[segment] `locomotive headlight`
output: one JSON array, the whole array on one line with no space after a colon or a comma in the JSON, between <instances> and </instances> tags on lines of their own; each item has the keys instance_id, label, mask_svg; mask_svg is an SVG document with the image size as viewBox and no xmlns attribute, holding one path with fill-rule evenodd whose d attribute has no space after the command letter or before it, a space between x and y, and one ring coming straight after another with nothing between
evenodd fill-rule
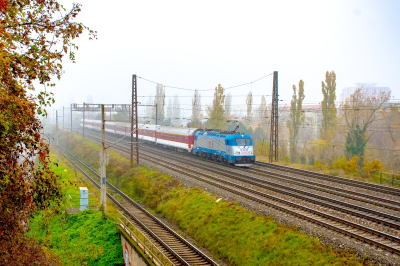
<instances>
[{"instance_id":1,"label":"locomotive headlight","mask_svg":"<svg viewBox=\"0 0 400 266\"><path fill-rule=\"evenodd\" d=\"M253 152L250 152L250 154L253 154Z\"/></svg>"},{"instance_id":2,"label":"locomotive headlight","mask_svg":"<svg viewBox=\"0 0 400 266\"><path fill-rule=\"evenodd\" d=\"M235 152L236 155L241 154L239 152Z\"/></svg>"}]
</instances>

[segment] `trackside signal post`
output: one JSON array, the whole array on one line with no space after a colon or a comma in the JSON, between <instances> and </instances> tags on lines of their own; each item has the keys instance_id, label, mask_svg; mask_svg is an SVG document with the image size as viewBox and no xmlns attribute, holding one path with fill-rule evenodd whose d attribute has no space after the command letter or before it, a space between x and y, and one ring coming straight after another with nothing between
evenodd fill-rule
<instances>
[{"instance_id":1,"label":"trackside signal post","mask_svg":"<svg viewBox=\"0 0 400 266\"><path fill-rule=\"evenodd\" d=\"M107 209L106 196L106 172L107 158L107 154L105 144L105 120L104 105L101 105L102 119L102 149L100 154L101 174L101 204L104 209L105 214Z\"/></svg>"},{"instance_id":2,"label":"trackside signal post","mask_svg":"<svg viewBox=\"0 0 400 266\"><path fill-rule=\"evenodd\" d=\"M274 70L273 83L272 105L271 114L271 123L270 128L271 126L270 137L270 145L269 160L271 163L278 160L278 100L278 72Z\"/></svg>"},{"instance_id":3,"label":"trackside signal post","mask_svg":"<svg viewBox=\"0 0 400 266\"><path fill-rule=\"evenodd\" d=\"M138 104L137 99L137 80L136 75L132 75L132 102L131 129L131 159L130 157L131 168L133 165L133 141L134 143L133 136L134 129L136 132L135 136L136 138L135 142L136 154L136 160L138 165L139 163L139 154L138 139L139 141L138 134L138 117L137 108Z\"/></svg>"}]
</instances>

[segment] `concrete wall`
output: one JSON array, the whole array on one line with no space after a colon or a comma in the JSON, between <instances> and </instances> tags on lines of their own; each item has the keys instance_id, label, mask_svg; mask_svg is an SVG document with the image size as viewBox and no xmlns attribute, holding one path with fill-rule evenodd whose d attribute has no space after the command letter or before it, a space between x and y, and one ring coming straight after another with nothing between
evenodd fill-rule
<instances>
[{"instance_id":1,"label":"concrete wall","mask_svg":"<svg viewBox=\"0 0 400 266\"><path fill-rule=\"evenodd\" d=\"M124 261L126 266L146 266L148 265L144 260L141 255L140 255L137 253L135 248L131 246L131 245L125 238L121 233L121 242L123 250L123 255Z\"/></svg>"}]
</instances>

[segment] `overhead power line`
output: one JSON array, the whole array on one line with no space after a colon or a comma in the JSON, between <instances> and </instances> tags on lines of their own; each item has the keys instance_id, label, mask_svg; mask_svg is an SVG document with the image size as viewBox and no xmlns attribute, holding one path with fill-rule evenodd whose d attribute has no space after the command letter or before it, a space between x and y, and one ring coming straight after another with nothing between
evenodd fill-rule
<instances>
[{"instance_id":1,"label":"overhead power line","mask_svg":"<svg viewBox=\"0 0 400 266\"><path fill-rule=\"evenodd\" d=\"M138 78L139 78L152 83L157 84L163 85L164 87L172 88L176 89L192 91L213 91L216 89L203 89L205 90L193 89L183 88L171 86L164 85L163 84L159 82L155 82L151 80L141 77L138 76ZM273 74L274 73L271 73L267 75L253 81L242 84L229 87L223 89L225 89L226 90L251 84L263 79Z\"/></svg>"}]
</instances>

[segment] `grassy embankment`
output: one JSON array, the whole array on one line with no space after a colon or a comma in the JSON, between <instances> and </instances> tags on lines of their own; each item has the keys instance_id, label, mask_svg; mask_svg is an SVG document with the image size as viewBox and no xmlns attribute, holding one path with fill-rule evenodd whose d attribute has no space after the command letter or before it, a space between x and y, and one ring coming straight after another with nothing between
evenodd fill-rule
<instances>
[{"instance_id":1,"label":"grassy embankment","mask_svg":"<svg viewBox=\"0 0 400 266\"><path fill-rule=\"evenodd\" d=\"M218 257L228 261L232 265L362 265L363 261L357 260L353 252L348 250L340 251L321 244L318 239L309 237L295 228L279 225L270 218L253 213L234 203L222 201L217 202L217 197L209 194L200 189L190 188L185 188L176 180L155 170L138 166L130 169L129 160L114 152L110 152L110 162L107 168L107 179L118 187L136 201L144 203L149 209L177 224L182 232L187 233L199 243ZM71 152L79 157L94 169L98 169L98 145L89 141L84 141L79 137L75 137L68 143L69 137L64 135L64 144Z\"/></svg>"},{"instance_id":2,"label":"grassy embankment","mask_svg":"<svg viewBox=\"0 0 400 266\"><path fill-rule=\"evenodd\" d=\"M108 216L103 216L101 212L92 210L88 210L66 217L65 212L65 208L70 207L69 195L79 195L79 187L88 187L90 193L94 191L93 186L87 182L83 183L81 181L75 182L75 176L70 163L60 154L58 165L60 166L53 165L52 169L60 178L64 196L60 206L54 204L46 210L36 213L30 222L31 230L28 235L33 238L46 250L50 250L58 256L64 265L123 265L122 249L120 240L120 236L116 229L116 223ZM51 161L56 161L55 155L51 154ZM96 200L94 196L90 195L90 202ZM78 173L78 180L82 180L80 173ZM117 211L110 206L110 212ZM79 202L74 202L74 205L79 204Z\"/></svg>"}]
</instances>

